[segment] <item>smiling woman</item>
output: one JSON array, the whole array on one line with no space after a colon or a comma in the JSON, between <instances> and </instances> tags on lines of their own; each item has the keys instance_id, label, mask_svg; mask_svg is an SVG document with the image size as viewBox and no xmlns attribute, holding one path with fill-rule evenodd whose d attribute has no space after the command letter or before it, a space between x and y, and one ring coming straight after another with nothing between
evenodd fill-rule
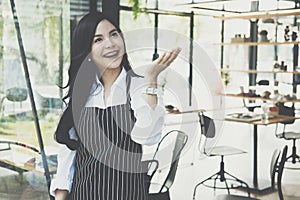
<instances>
[{"instance_id":1,"label":"smiling woman","mask_svg":"<svg viewBox=\"0 0 300 200\"><path fill-rule=\"evenodd\" d=\"M121 37L121 33L119 33L113 24L112 24L107 20L102 20L98 25L95 32L94 41L92 45L92 56L93 60L97 66L100 71L104 72L105 70L112 69L121 68L118 66L120 66L124 53L124 48L125 50L123 38Z\"/></svg>"},{"instance_id":2,"label":"smiling woman","mask_svg":"<svg viewBox=\"0 0 300 200\"><path fill-rule=\"evenodd\" d=\"M58 199L70 198L75 200L92 200L101 199L120 200L124 199L137 200L147 200L147 189L145 185L144 174L141 161L142 155L142 145L152 145L159 141L163 124L165 111L161 96L157 92L157 76L172 63L180 52L179 48L164 54L150 64L144 77L139 76L133 72L127 57L125 45L121 30L111 22L109 18L98 12L84 16L77 25L73 33L71 51L71 65L69 69L69 80L68 84L69 90L64 99L68 99L69 103L60 120L55 135L57 142L65 144L58 156L58 165L57 174L51 185L51 194Z\"/></svg>"}]
</instances>

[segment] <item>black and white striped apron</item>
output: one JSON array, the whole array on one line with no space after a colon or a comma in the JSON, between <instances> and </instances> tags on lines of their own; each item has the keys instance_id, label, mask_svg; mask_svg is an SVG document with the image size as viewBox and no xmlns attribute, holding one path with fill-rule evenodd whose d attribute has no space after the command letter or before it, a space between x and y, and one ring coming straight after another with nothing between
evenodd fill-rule
<instances>
[{"instance_id":1,"label":"black and white striped apron","mask_svg":"<svg viewBox=\"0 0 300 200\"><path fill-rule=\"evenodd\" d=\"M127 75L126 81L127 83L126 93L127 99L125 104L108 107L104 109L89 107L84 108L81 115L78 127L78 134L81 140L81 145L77 151L75 168L75 172L73 180L72 190L70 196L74 200L147 200L147 190L145 186L145 175L141 169L142 146L131 139L130 134L135 122L134 114L130 104L130 96L129 91L131 78Z\"/></svg>"}]
</instances>

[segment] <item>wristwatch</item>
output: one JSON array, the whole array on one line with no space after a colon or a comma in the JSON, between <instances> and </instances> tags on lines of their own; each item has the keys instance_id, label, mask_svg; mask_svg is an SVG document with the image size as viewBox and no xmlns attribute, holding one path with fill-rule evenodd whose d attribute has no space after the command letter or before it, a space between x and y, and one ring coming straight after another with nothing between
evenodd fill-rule
<instances>
[{"instance_id":1,"label":"wristwatch","mask_svg":"<svg viewBox=\"0 0 300 200\"><path fill-rule=\"evenodd\" d=\"M152 95L158 95L158 89L153 87L149 87L145 90L145 94Z\"/></svg>"}]
</instances>

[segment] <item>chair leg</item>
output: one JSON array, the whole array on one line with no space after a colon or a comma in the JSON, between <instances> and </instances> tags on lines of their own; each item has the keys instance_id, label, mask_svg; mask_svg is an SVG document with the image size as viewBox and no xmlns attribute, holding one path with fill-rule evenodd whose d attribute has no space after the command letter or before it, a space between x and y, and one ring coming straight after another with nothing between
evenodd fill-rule
<instances>
[{"instance_id":1,"label":"chair leg","mask_svg":"<svg viewBox=\"0 0 300 200\"><path fill-rule=\"evenodd\" d=\"M244 185L245 185L247 189L248 187L249 188L248 184L242 180L227 172L224 173L226 174L236 181L240 183L242 187ZM248 195L250 198L250 192L248 188L247 190Z\"/></svg>"},{"instance_id":2,"label":"chair leg","mask_svg":"<svg viewBox=\"0 0 300 200\"><path fill-rule=\"evenodd\" d=\"M300 156L298 155L297 154L296 143L296 139L293 139L293 141L292 154L286 158L286 162L287 161L291 159L291 161L294 165L296 162L300 162Z\"/></svg>"},{"instance_id":3,"label":"chair leg","mask_svg":"<svg viewBox=\"0 0 300 200\"><path fill-rule=\"evenodd\" d=\"M277 187L279 198L281 200L285 199L283 197L282 187L281 182L280 180L277 184Z\"/></svg>"},{"instance_id":4,"label":"chair leg","mask_svg":"<svg viewBox=\"0 0 300 200\"><path fill-rule=\"evenodd\" d=\"M224 180L228 194L230 195L230 190L228 186L227 180L226 179Z\"/></svg>"},{"instance_id":5,"label":"chair leg","mask_svg":"<svg viewBox=\"0 0 300 200\"><path fill-rule=\"evenodd\" d=\"M216 173L202 181L195 186L194 189L193 199L195 199L196 189L197 191L198 186L199 186L205 183L206 181L214 179L215 180L216 180L219 175L219 171L218 173ZM214 178L215 176L216 178Z\"/></svg>"},{"instance_id":6,"label":"chair leg","mask_svg":"<svg viewBox=\"0 0 300 200\"><path fill-rule=\"evenodd\" d=\"M220 168L219 172L216 173L209 177L197 184L194 188L193 196L193 200L195 200L196 191L199 186L203 184L205 187L206 185L204 183L209 180L213 180L213 187L209 186L206 186L215 189L214 190L215 192L216 188L217 190L216 183L219 178L220 182L224 182L224 183L226 187L221 189L226 189L229 195L230 193L230 189L231 189L228 184L227 180L225 176L226 175L230 176L233 180L240 183L242 187L242 185L244 185L248 188L249 188L249 186L243 181L225 171L225 165L223 160L223 156L221 156ZM249 189L247 189L248 196L250 197L250 194Z\"/></svg>"},{"instance_id":7,"label":"chair leg","mask_svg":"<svg viewBox=\"0 0 300 200\"><path fill-rule=\"evenodd\" d=\"M196 191L199 185L200 186L202 183L203 182L199 183L194 187L193 198L193 200L195 200Z\"/></svg>"},{"instance_id":8,"label":"chair leg","mask_svg":"<svg viewBox=\"0 0 300 200\"><path fill-rule=\"evenodd\" d=\"M215 177L214 182L214 186L213 187L215 192L216 186L216 182L219 176L219 174Z\"/></svg>"},{"instance_id":9,"label":"chair leg","mask_svg":"<svg viewBox=\"0 0 300 200\"><path fill-rule=\"evenodd\" d=\"M226 180L225 177L225 167L223 159L223 156L221 156L220 169L220 173L219 171L220 175L220 181L222 182Z\"/></svg>"}]
</instances>

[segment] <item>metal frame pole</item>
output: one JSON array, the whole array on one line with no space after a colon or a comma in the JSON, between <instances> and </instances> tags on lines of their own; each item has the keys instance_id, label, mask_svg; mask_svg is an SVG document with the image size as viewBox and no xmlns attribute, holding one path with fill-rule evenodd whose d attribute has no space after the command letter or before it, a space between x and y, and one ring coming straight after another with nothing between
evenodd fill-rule
<instances>
[{"instance_id":1,"label":"metal frame pole","mask_svg":"<svg viewBox=\"0 0 300 200\"><path fill-rule=\"evenodd\" d=\"M194 31L194 13L192 10L190 17L190 46L189 63L189 104L191 107L192 103L192 93L193 77L193 47Z\"/></svg>"},{"instance_id":2,"label":"metal frame pole","mask_svg":"<svg viewBox=\"0 0 300 200\"><path fill-rule=\"evenodd\" d=\"M46 180L49 192L50 187L51 180L47 161L46 156L44 149L43 141L40 128L38 116L35 104L32 88L29 74L27 62L22 39L21 34L18 18L14 0L10 0L11 8L12 13L18 40L19 48L22 62L24 70L27 87L30 99L35 125L36 130L41 153ZM49 193L50 200L52 198Z\"/></svg>"}]
</instances>

